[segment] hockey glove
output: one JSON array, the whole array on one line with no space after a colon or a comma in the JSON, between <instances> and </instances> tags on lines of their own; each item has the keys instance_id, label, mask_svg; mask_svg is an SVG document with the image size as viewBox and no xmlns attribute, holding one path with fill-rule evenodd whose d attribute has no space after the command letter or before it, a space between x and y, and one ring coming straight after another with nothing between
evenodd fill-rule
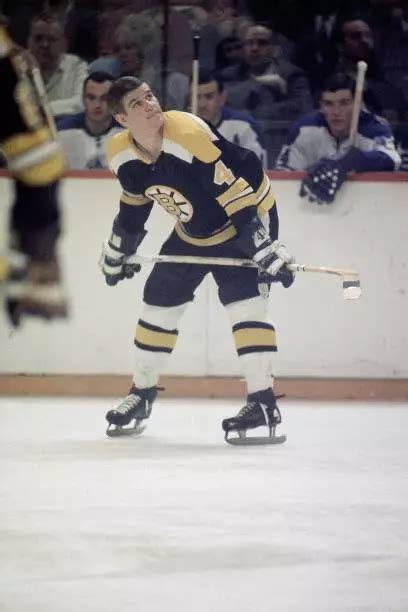
<instances>
[{"instance_id":1,"label":"hockey glove","mask_svg":"<svg viewBox=\"0 0 408 612\"><path fill-rule=\"evenodd\" d=\"M140 271L141 267L139 264L131 264L126 262L127 257L134 254L147 232L143 230L136 235L130 234L123 229L115 219L111 235L109 239L103 243L100 265L105 276L106 283L111 286L115 285L120 281L126 278L132 278L134 274Z\"/></svg>"},{"instance_id":2,"label":"hockey glove","mask_svg":"<svg viewBox=\"0 0 408 612\"><path fill-rule=\"evenodd\" d=\"M308 173L302 183L299 195L302 197L307 197L310 201L319 204L329 204L333 203L337 193L347 178L348 172L360 169L363 159L363 152L354 147L342 158L337 160L326 159L322 159L309 169Z\"/></svg>"},{"instance_id":3,"label":"hockey glove","mask_svg":"<svg viewBox=\"0 0 408 612\"><path fill-rule=\"evenodd\" d=\"M249 224L241 234L237 241L242 250L250 256L257 264L259 268L259 282L268 284L274 282L281 282L285 288L291 286L294 280L294 273L286 265L294 262L294 258L278 240L272 241L267 232L259 217L255 217Z\"/></svg>"}]
</instances>

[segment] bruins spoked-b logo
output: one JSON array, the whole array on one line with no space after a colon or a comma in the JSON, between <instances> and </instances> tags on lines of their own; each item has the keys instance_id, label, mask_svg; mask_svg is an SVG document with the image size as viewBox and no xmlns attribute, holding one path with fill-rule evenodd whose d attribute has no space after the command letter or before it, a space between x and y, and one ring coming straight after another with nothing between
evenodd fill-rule
<instances>
[{"instance_id":1,"label":"bruins spoked-b logo","mask_svg":"<svg viewBox=\"0 0 408 612\"><path fill-rule=\"evenodd\" d=\"M192 218L193 212L193 208L191 204L181 193L174 189L163 185L156 185L150 187L146 190L144 195L150 199L152 199L165 209L170 214L182 222L187 222Z\"/></svg>"}]
</instances>

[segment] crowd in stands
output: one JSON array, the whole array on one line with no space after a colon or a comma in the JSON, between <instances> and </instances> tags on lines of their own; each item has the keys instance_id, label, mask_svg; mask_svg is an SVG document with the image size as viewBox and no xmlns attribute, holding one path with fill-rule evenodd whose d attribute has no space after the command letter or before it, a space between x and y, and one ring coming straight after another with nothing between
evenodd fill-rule
<instances>
[{"instance_id":1,"label":"crowd in stands","mask_svg":"<svg viewBox=\"0 0 408 612\"><path fill-rule=\"evenodd\" d=\"M318 182L315 167L322 159L335 161L337 172L360 171L408 170L408 0L293 0L265 2L238 0L193 0L180 3L172 0L165 10L160 0L22 0L18 2L3 0L0 9L7 17L14 41L26 48L32 62L40 68L53 114L72 168L97 168L106 166L104 147L107 138L121 128L107 112L106 95L113 78L132 74L149 83L165 109L190 110L194 34L200 34L200 82L198 90L198 115L216 126L226 137L252 149L270 169L308 171L311 178L304 186L307 196L320 202L320 194L313 194L313 185ZM368 64L362 111L356 139L352 146L348 136L357 65L361 59ZM346 158L342 169L337 162ZM364 157L354 155L357 148Z\"/></svg>"}]
</instances>

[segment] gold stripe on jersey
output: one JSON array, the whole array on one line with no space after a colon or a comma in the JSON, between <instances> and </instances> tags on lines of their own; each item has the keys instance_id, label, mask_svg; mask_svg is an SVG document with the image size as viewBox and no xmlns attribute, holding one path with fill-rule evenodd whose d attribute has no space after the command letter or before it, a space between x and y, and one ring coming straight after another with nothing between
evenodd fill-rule
<instances>
[{"instance_id":1,"label":"gold stripe on jersey","mask_svg":"<svg viewBox=\"0 0 408 612\"><path fill-rule=\"evenodd\" d=\"M256 198L254 193L250 194L250 195L238 198L232 202L231 202L224 207L225 211L229 217L236 213L243 209L256 204Z\"/></svg>"},{"instance_id":2,"label":"gold stripe on jersey","mask_svg":"<svg viewBox=\"0 0 408 612\"><path fill-rule=\"evenodd\" d=\"M170 147L171 142L175 144L169 152L185 161L190 157L195 158L204 163L213 163L221 156L221 150L214 143L215 136L209 127L193 115L179 111L169 111L164 113L164 130L163 134L165 149ZM170 140L170 144L165 142Z\"/></svg>"},{"instance_id":3,"label":"gold stripe on jersey","mask_svg":"<svg viewBox=\"0 0 408 612\"><path fill-rule=\"evenodd\" d=\"M62 176L66 170L66 161L61 149L56 141L52 139L49 129L46 126L33 132L20 133L13 136L2 143L2 150L7 160L8 167L14 176L28 185L35 186L39 186L46 185L56 180Z\"/></svg>"},{"instance_id":4,"label":"gold stripe on jersey","mask_svg":"<svg viewBox=\"0 0 408 612\"><path fill-rule=\"evenodd\" d=\"M136 330L135 337L135 345L142 349L154 352L164 352L171 353L176 343L178 336L178 332L176 329L172 330L167 330L151 324L143 320L139 320Z\"/></svg>"},{"instance_id":5,"label":"gold stripe on jersey","mask_svg":"<svg viewBox=\"0 0 408 612\"><path fill-rule=\"evenodd\" d=\"M146 159L136 147L132 141L132 137L129 130L125 130L116 134L109 139L106 146L107 160L109 166L116 175L121 165L129 161L141 160L146 163L151 163L151 161Z\"/></svg>"},{"instance_id":6,"label":"gold stripe on jersey","mask_svg":"<svg viewBox=\"0 0 408 612\"><path fill-rule=\"evenodd\" d=\"M237 352L239 356L255 352L277 352L277 347L276 336L274 327L270 324L264 322L254 321L246 321L234 324L232 330Z\"/></svg>"},{"instance_id":7,"label":"gold stripe on jersey","mask_svg":"<svg viewBox=\"0 0 408 612\"><path fill-rule=\"evenodd\" d=\"M178 236L186 243L196 246L212 246L221 244L236 236L236 231L232 224L230 223L207 237L197 237L189 235L180 223L176 223L175 228L174 228Z\"/></svg>"},{"instance_id":8,"label":"gold stripe on jersey","mask_svg":"<svg viewBox=\"0 0 408 612\"><path fill-rule=\"evenodd\" d=\"M220 205L224 206L234 199L248 193L247 188L249 187L250 190L253 191L246 180L244 178L240 177L223 193L216 198Z\"/></svg>"},{"instance_id":9,"label":"gold stripe on jersey","mask_svg":"<svg viewBox=\"0 0 408 612\"><path fill-rule=\"evenodd\" d=\"M126 204L134 206L144 205L149 203L152 201L151 200L142 195L135 195L122 191L121 198L120 196L120 201Z\"/></svg>"},{"instance_id":10,"label":"gold stripe on jersey","mask_svg":"<svg viewBox=\"0 0 408 612\"><path fill-rule=\"evenodd\" d=\"M257 205L258 199L258 191L262 192L261 188L255 193L244 178L240 177L222 194L215 199L223 206L225 211L228 216L231 216L244 208Z\"/></svg>"},{"instance_id":11,"label":"gold stripe on jersey","mask_svg":"<svg viewBox=\"0 0 408 612\"><path fill-rule=\"evenodd\" d=\"M274 195L272 191L270 181L265 173L261 185L256 192L256 199L258 215L262 216L268 212L276 203Z\"/></svg>"}]
</instances>

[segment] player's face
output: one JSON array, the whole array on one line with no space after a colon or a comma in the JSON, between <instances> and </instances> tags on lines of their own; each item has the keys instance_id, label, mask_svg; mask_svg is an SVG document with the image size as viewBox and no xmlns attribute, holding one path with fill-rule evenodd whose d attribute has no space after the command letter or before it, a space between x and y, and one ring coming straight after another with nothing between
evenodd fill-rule
<instances>
[{"instance_id":1,"label":"player's face","mask_svg":"<svg viewBox=\"0 0 408 612\"><path fill-rule=\"evenodd\" d=\"M197 92L197 112L199 116L213 124L217 124L221 109L225 102L225 92L219 92L218 85L215 81L209 82L211 83L199 84Z\"/></svg>"},{"instance_id":2,"label":"player's face","mask_svg":"<svg viewBox=\"0 0 408 612\"><path fill-rule=\"evenodd\" d=\"M137 138L138 132L156 132L163 126L163 113L158 101L147 84L143 83L141 86L126 94L123 100L123 104L125 109L125 114L115 115L118 122L125 127L130 129L131 133Z\"/></svg>"},{"instance_id":3,"label":"player's face","mask_svg":"<svg viewBox=\"0 0 408 612\"><path fill-rule=\"evenodd\" d=\"M353 103L353 93L349 90L346 89L333 92L323 92L321 98L320 106L323 113L329 126L330 131L335 138L346 138L349 133L351 122Z\"/></svg>"},{"instance_id":4,"label":"player's face","mask_svg":"<svg viewBox=\"0 0 408 612\"><path fill-rule=\"evenodd\" d=\"M107 81L100 83L91 80L86 83L84 94L84 105L86 117L91 121L97 123L103 123L110 119L110 114L107 105L107 95L112 82Z\"/></svg>"}]
</instances>

